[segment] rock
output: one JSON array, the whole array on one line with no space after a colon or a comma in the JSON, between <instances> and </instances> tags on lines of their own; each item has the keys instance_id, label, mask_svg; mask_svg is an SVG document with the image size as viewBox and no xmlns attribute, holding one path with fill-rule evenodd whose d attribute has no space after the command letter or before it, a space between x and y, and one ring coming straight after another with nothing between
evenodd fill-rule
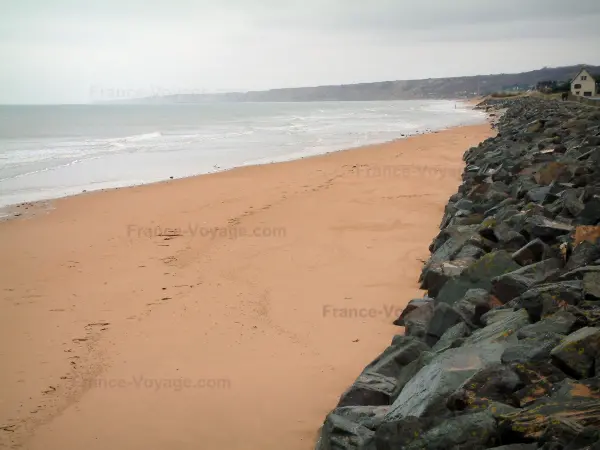
<instances>
[{"instance_id":1,"label":"rock","mask_svg":"<svg viewBox=\"0 0 600 450\"><path fill-rule=\"evenodd\" d=\"M449 279L457 277L467 269L476 259L469 257L464 257L464 258L432 264L427 270L423 272L423 281L421 287L427 289L427 293L429 297L436 297L442 287Z\"/></svg>"},{"instance_id":2,"label":"rock","mask_svg":"<svg viewBox=\"0 0 600 450\"><path fill-rule=\"evenodd\" d=\"M434 299L426 297L421 298L410 300L407 305L402 312L398 319L393 322L394 325L401 326L405 326L404 318L409 314L415 310L423 306L432 305L434 304Z\"/></svg>"},{"instance_id":3,"label":"rock","mask_svg":"<svg viewBox=\"0 0 600 450\"><path fill-rule=\"evenodd\" d=\"M347 391L343 393L338 403L337 407L350 406L374 406L389 405L391 396L396 386L396 382L395 378L385 376L377 373L373 373L365 371L358 378L354 383Z\"/></svg>"},{"instance_id":4,"label":"rock","mask_svg":"<svg viewBox=\"0 0 600 450\"><path fill-rule=\"evenodd\" d=\"M352 406L340 407L333 410L332 413L343 418L372 430L376 430L383 422L385 416L389 410L389 405L384 406Z\"/></svg>"},{"instance_id":5,"label":"rock","mask_svg":"<svg viewBox=\"0 0 600 450\"><path fill-rule=\"evenodd\" d=\"M439 353L451 348L454 348L456 343L463 338L470 335L470 329L468 325L464 322L460 322L447 330L442 336L436 344L432 347L432 351Z\"/></svg>"},{"instance_id":6,"label":"rock","mask_svg":"<svg viewBox=\"0 0 600 450\"><path fill-rule=\"evenodd\" d=\"M568 305L576 305L583 299L583 286L581 281L565 281L563 282L550 283L534 287L527 291L519 297L519 301L528 312L532 321L537 322L542 318L555 313L560 309L564 309Z\"/></svg>"},{"instance_id":7,"label":"rock","mask_svg":"<svg viewBox=\"0 0 600 450\"><path fill-rule=\"evenodd\" d=\"M395 378L400 374L402 368L414 360L423 352L430 350L430 348L418 338L407 336L395 336L390 347L389 347L377 358L366 367L365 371Z\"/></svg>"},{"instance_id":8,"label":"rock","mask_svg":"<svg viewBox=\"0 0 600 450\"><path fill-rule=\"evenodd\" d=\"M586 378L594 375L594 367L596 359L600 356L600 328L590 327L585 327L567 336L562 343L552 350L551 355L555 364L559 367L566 373L578 378Z\"/></svg>"},{"instance_id":9,"label":"rock","mask_svg":"<svg viewBox=\"0 0 600 450\"><path fill-rule=\"evenodd\" d=\"M448 419L440 424L427 431L406 446L396 448L402 448L406 450L420 450L424 449L431 450L464 449L476 450L489 448L490 445L494 445L498 442L497 435L497 426L496 421L490 413L486 412L478 412Z\"/></svg>"},{"instance_id":10,"label":"rock","mask_svg":"<svg viewBox=\"0 0 600 450\"><path fill-rule=\"evenodd\" d=\"M454 303L454 308L461 313L461 314L470 324L481 325L481 317L491 309L495 304L490 295L485 289L469 289L460 300Z\"/></svg>"},{"instance_id":11,"label":"rock","mask_svg":"<svg viewBox=\"0 0 600 450\"><path fill-rule=\"evenodd\" d=\"M433 316L434 307L433 303L428 303L412 311L404 317L405 335L421 338L425 338L430 321Z\"/></svg>"},{"instance_id":12,"label":"rock","mask_svg":"<svg viewBox=\"0 0 600 450\"><path fill-rule=\"evenodd\" d=\"M527 230L531 235L531 236L539 238L545 241L551 240L570 233L574 230L574 227L568 224L549 219L542 216L533 216L527 220Z\"/></svg>"},{"instance_id":13,"label":"rock","mask_svg":"<svg viewBox=\"0 0 600 450\"><path fill-rule=\"evenodd\" d=\"M461 298L463 298L467 291L471 289L484 289L489 292L491 289L491 280L496 277L516 270L521 267L511 259L511 255L505 251L497 251L492 253L487 254L467 268L457 279L452 279L446 282L436 298L437 301L452 305Z\"/></svg>"},{"instance_id":14,"label":"rock","mask_svg":"<svg viewBox=\"0 0 600 450\"><path fill-rule=\"evenodd\" d=\"M502 355L502 362L506 363L536 361L543 361L548 359L553 348L559 344L564 336L551 333L543 333L525 339L521 339L516 343L509 346Z\"/></svg>"},{"instance_id":15,"label":"rock","mask_svg":"<svg viewBox=\"0 0 600 450\"><path fill-rule=\"evenodd\" d=\"M586 299L596 300L600 300L600 272L588 272L583 277L583 287L584 295Z\"/></svg>"},{"instance_id":16,"label":"rock","mask_svg":"<svg viewBox=\"0 0 600 450\"><path fill-rule=\"evenodd\" d=\"M391 450L404 449L409 444L413 442L421 436L428 430L436 425L440 424L445 419L441 418L426 418L409 417L397 421L385 422L376 430L375 437L375 441L377 450Z\"/></svg>"},{"instance_id":17,"label":"rock","mask_svg":"<svg viewBox=\"0 0 600 450\"><path fill-rule=\"evenodd\" d=\"M532 444L517 444L505 445L497 447L495 447L489 450L535 450L538 448L536 443Z\"/></svg>"},{"instance_id":18,"label":"rock","mask_svg":"<svg viewBox=\"0 0 600 450\"><path fill-rule=\"evenodd\" d=\"M554 276L558 275L563 265L561 261L557 259L548 259L537 263L527 266L521 268L493 279L491 293L503 303L505 303L519 296L535 285L545 281Z\"/></svg>"},{"instance_id":19,"label":"rock","mask_svg":"<svg viewBox=\"0 0 600 450\"><path fill-rule=\"evenodd\" d=\"M483 326L487 326L504 319L507 317L512 315L516 310L515 308L508 308L502 307L504 308L499 308L493 309L488 312L481 317L481 322Z\"/></svg>"},{"instance_id":20,"label":"rock","mask_svg":"<svg viewBox=\"0 0 600 450\"><path fill-rule=\"evenodd\" d=\"M473 345L483 343L492 343L503 342L511 340L516 340L516 336L512 336L521 328L530 323L528 315L525 310L519 310L508 314L507 316L495 322L491 323L484 328L474 331L471 336L466 339L464 345Z\"/></svg>"},{"instance_id":21,"label":"rock","mask_svg":"<svg viewBox=\"0 0 600 450\"><path fill-rule=\"evenodd\" d=\"M444 303L440 303L435 307L432 319L430 320L428 329L427 330L426 343L432 346L439 340L448 329L455 325L465 321L465 319L461 314L461 313L452 307Z\"/></svg>"},{"instance_id":22,"label":"rock","mask_svg":"<svg viewBox=\"0 0 600 450\"><path fill-rule=\"evenodd\" d=\"M485 366L499 361L504 348L503 344L490 344L478 346L465 346L448 350L434 358L429 364L424 367L405 385L403 390L393 403L389 413L386 417L387 421L398 420L410 416L418 417L446 410L446 399L448 395L456 390L463 382Z\"/></svg>"},{"instance_id":23,"label":"rock","mask_svg":"<svg viewBox=\"0 0 600 450\"><path fill-rule=\"evenodd\" d=\"M550 248L539 238L531 241L513 254L512 256L513 260L522 266L527 266L546 259L550 252Z\"/></svg>"},{"instance_id":24,"label":"rock","mask_svg":"<svg viewBox=\"0 0 600 450\"><path fill-rule=\"evenodd\" d=\"M566 374L549 362L543 361L531 362L515 363L511 364L511 368L516 372L521 380L524 387L514 393L514 398L518 403L518 407L524 407L529 405L541 398L548 397L555 388L556 384L567 378Z\"/></svg>"},{"instance_id":25,"label":"rock","mask_svg":"<svg viewBox=\"0 0 600 450\"><path fill-rule=\"evenodd\" d=\"M475 409L487 408L493 403L498 402L504 404L513 404L512 393L523 387L520 377L510 366L501 364L492 364L476 373L462 384L456 391L449 396L447 403L447 407L452 411L459 411Z\"/></svg>"},{"instance_id":26,"label":"rock","mask_svg":"<svg viewBox=\"0 0 600 450\"><path fill-rule=\"evenodd\" d=\"M436 355L435 353L423 352L414 360L401 369L400 373L396 379L396 387L390 399L390 404L394 402L398 397L408 382L425 366L431 362Z\"/></svg>"},{"instance_id":27,"label":"rock","mask_svg":"<svg viewBox=\"0 0 600 450\"><path fill-rule=\"evenodd\" d=\"M561 417L554 420L550 421L547 427L543 432L539 439L544 449L563 449L576 438L579 434L583 432L584 427L575 420L568 418Z\"/></svg>"},{"instance_id":28,"label":"rock","mask_svg":"<svg viewBox=\"0 0 600 450\"><path fill-rule=\"evenodd\" d=\"M600 257L600 245L592 243L587 241L583 241L574 248L565 266L565 272L572 271L583 266L590 265Z\"/></svg>"},{"instance_id":29,"label":"rock","mask_svg":"<svg viewBox=\"0 0 600 450\"><path fill-rule=\"evenodd\" d=\"M366 427L353 422L336 414L330 413L327 417L321 431L319 439L316 446L316 450L376 450L375 445L375 432Z\"/></svg>"},{"instance_id":30,"label":"rock","mask_svg":"<svg viewBox=\"0 0 600 450\"><path fill-rule=\"evenodd\" d=\"M552 390L551 397L559 399L574 399L579 398L596 399L600 399L600 378L597 377L584 380L576 381L571 379L567 379L555 384Z\"/></svg>"},{"instance_id":31,"label":"rock","mask_svg":"<svg viewBox=\"0 0 600 450\"><path fill-rule=\"evenodd\" d=\"M564 335L568 334L572 331L577 319L574 315L566 311L559 311L554 314L550 315L538 322L530 325L526 325L517 332L518 339L529 338L540 334L549 333L554 333Z\"/></svg>"},{"instance_id":32,"label":"rock","mask_svg":"<svg viewBox=\"0 0 600 450\"><path fill-rule=\"evenodd\" d=\"M577 223L581 225L597 225L600 221L600 196L594 196L592 199L586 202L583 211L578 215L577 219Z\"/></svg>"},{"instance_id":33,"label":"rock","mask_svg":"<svg viewBox=\"0 0 600 450\"><path fill-rule=\"evenodd\" d=\"M600 427L600 400L584 400L580 399L562 402L558 401L550 401L545 399L545 401L541 400L516 413L503 416L499 424L502 440L511 442L527 440L531 441L540 439L546 429L555 421L574 419L582 426L591 426Z\"/></svg>"}]
</instances>

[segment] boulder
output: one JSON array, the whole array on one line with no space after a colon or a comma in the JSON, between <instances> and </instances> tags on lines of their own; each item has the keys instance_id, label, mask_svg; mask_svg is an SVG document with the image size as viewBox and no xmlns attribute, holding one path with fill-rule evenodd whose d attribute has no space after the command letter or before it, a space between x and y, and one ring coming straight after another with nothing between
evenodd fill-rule
<instances>
[{"instance_id":1,"label":"boulder","mask_svg":"<svg viewBox=\"0 0 600 450\"><path fill-rule=\"evenodd\" d=\"M423 298L413 299L409 301L407 305L403 310L399 318L394 321L393 324L399 326L405 326L404 318L409 314L415 310L423 306L430 305L434 305L434 298L425 297Z\"/></svg>"},{"instance_id":2,"label":"boulder","mask_svg":"<svg viewBox=\"0 0 600 450\"><path fill-rule=\"evenodd\" d=\"M465 319L459 311L445 303L440 303L435 308L427 330L426 343L432 347L444 334L448 329L455 325L465 321Z\"/></svg>"},{"instance_id":3,"label":"boulder","mask_svg":"<svg viewBox=\"0 0 600 450\"><path fill-rule=\"evenodd\" d=\"M495 300L492 299L489 293L484 289L469 289L461 299L454 303L454 308L461 313L461 314L470 324L479 325L481 324L481 317L491 309L495 305Z\"/></svg>"},{"instance_id":4,"label":"boulder","mask_svg":"<svg viewBox=\"0 0 600 450\"><path fill-rule=\"evenodd\" d=\"M382 375L396 378L399 374L402 368L417 358L423 352L431 349L419 339L411 336L395 336L390 347L389 347L377 358L366 367L365 371Z\"/></svg>"},{"instance_id":5,"label":"boulder","mask_svg":"<svg viewBox=\"0 0 600 450\"><path fill-rule=\"evenodd\" d=\"M333 410L331 413L349 420L354 423L358 424L372 430L376 430L383 422L385 416L389 410L389 405L384 406L351 406L339 407Z\"/></svg>"},{"instance_id":6,"label":"boulder","mask_svg":"<svg viewBox=\"0 0 600 450\"><path fill-rule=\"evenodd\" d=\"M502 442L518 442L539 440L551 423L565 419L577 421L583 427L589 426L600 427L600 401L596 400L579 399L568 401L554 401L546 399L541 399L521 411L501 417L499 425Z\"/></svg>"},{"instance_id":7,"label":"boulder","mask_svg":"<svg viewBox=\"0 0 600 450\"><path fill-rule=\"evenodd\" d=\"M375 443L375 432L346 418L333 413L330 413L327 417L321 430L320 436L316 445L316 450L376 450Z\"/></svg>"},{"instance_id":8,"label":"boulder","mask_svg":"<svg viewBox=\"0 0 600 450\"><path fill-rule=\"evenodd\" d=\"M470 327L464 322L460 322L455 325L447 330L442 336L439 340L432 348L432 352L440 353L448 349L457 347L463 342L465 337L469 336L471 332Z\"/></svg>"},{"instance_id":9,"label":"boulder","mask_svg":"<svg viewBox=\"0 0 600 450\"><path fill-rule=\"evenodd\" d=\"M572 331L577 319L574 315L567 311L562 311L562 310L548 316L536 323L530 325L526 325L517 332L517 335L520 339L533 337L540 334L548 333L552 333L564 335L568 334Z\"/></svg>"},{"instance_id":10,"label":"boulder","mask_svg":"<svg viewBox=\"0 0 600 450\"><path fill-rule=\"evenodd\" d=\"M402 419L409 416L420 417L448 410L445 405L447 396L453 392L467 379L486 366L499 361L505 347L501 344L488 344L477 346L463 346L458 348L447 350L435 357L425 366L405 385L403 390L393 403L389 413L386 417L387 421Z\"/></svg>"},{"instance_id":11,"label":"boulder","mask_svg":"<svg viewBox=\"0 0 600 450\"><path fill-rule=\"evenodd\" d=\"M396 379L391 377L387 377L381 374L364 371L358 378L350 388L343 393L338 403L337 407L350 406L374 406L389 405L391 396L396 386Z\"/></svg>"},{"instance_id":12,"label":"boulder","mask_svg":"<svg viewBox=\"0 0 600 450\"><path fill-rule=\"evenodd\" d=\"M447 281L441 289L436 298L437 301L452 305L464 296L469 289L483 289L489 292L491 289L491 280L496 277L511 272L520 268L520 266L512 260L511 256L508 252L500 250L487 254L468 267L458 278Z\"/></svg>"},{"instance_id":13,"label":"boulder","mask_svg":"<svg viewBox=\"0 0 600 450\"><path fill-rule=\"evenodd\" d=\"M548 245L544 243L541 239L537 238L528 243L512 255L513 260L522 266L527 266L546 259L550 253L550 249Z\"/></svg>"},{"instance_id":14,"label":"boulder","mask_svg":"<svg viewBox=\"0 0 600 450\"><path fill-rule=\"evenodd\" d=\"M571 254L565 266L565 272L573 271L575 269L592 264L596 260L600 258L600 244L587 241L583 241L576 245Z\"/></svg>"},{"instance_id":15,"label":"boulder","mask_svg":"<svg viewBox=\"0 0 600 450\"><path fill-rule=\"evenodd\" d=\"M583 298L583 286L581 281L565 281L563 282L549 283L534 287L523 294L519 297L519 302L528 312L532 321L535 322L564 308L568 305L578 305Z\"/></svg>"},{"instance_id":16,"label":"boulder","mask_svg":"<svg viewBox=\"0 0 600 450\"><path fill-rule=\"evenodd\" d=\"M514 335L521 327L530 324L528 315L525 310L519 310L510 313L505 317L495 322L491 323L484 328L475 331L465 340L464 345L474 345L482 343L494 343L510 341L516 341L516 335Z\"/></svg>"},{"instance_id":17,"label":"boulder","mask_svg":"<svg viewBox=\"0 0 600 450\"><path fill-rule=\"evenodd\" d=\"M583 289L585 298L589 300L600 300L600 272L588 272L583 277Z\"/></svg>"},{"instance_id":18,"label":"boulder","mask_svg":"<svg viewBox=\"0 0 600 450\"><path fill-rule=\"evenodd\" d=\"M479 412L451 418L425 432L406 446L395 448L402 448L406 450L420 450L424 449L431 450L464 449L462 450L482 450L498 443L497 430L497 423L493 416L487 412Z\"/></svg>"},{"instance_id":19,"label":"boulder","mask_svg":"<svg viewBox=\"0 0 600 450\"><path fill-rule=\"evenodd\" d=\"M433 316L434 309L434 305L432 302L424 305L408 313L404 318L405 334L409 336L414 336L420 338L425 338L430 321Z\"/></svg>"},{"instance_id":20,"label":"boulder","mask_svg":"<svg viewBox=\"0 0 600 450\"><path fill-rule=\"evenodd\" d=\"M507 363L513 363L533 361L544 361L548 359L552 350L561 342L564 336L552 333L545 333L535 335L525 339L521 339L517 342L508 346L502 356L502 362Z\"/></svg>"},{"instance_id":21,"label":"boulder","mask_svg":"<svg viewBox=\"0 0 600 450\"><path fill-rule=\"evenodd\" d=\"M552 350L551 355L555 364L559 367L566 373L578 378L586 378L594 375L594 366L597 358L600 357L600 328L592 327L585 327L569 335L557 346Z\"/></svg>"},{"instance_id":22,"label":"boulder","mask_svg":"<svg viewBox=\"0 0 600 450\"><path fill-rule=\"evenodd\" d=\"M443 422L445 418L427 417L420 418L414 417L408 417L403 419L395 421L385 422L376 430L375 437L375 441L377 450L393 450L404 449L409 444L415 441L418 437L423 435L426 431Z\"/></svg>"},{"instance_id":23,"label":"boulder","mask_svg":"<svg viewBox=\"0 0 600 450\"><path fill-rule=\"evenodd\" d=\"M573 231L574 227L571 225L554 220L549 219L543 216L538 215L528 218L526 229L531 236L542 239L544 241L553 240L563 235L567 235Z\"/></svg>"},{"instance_id":24,"label":"boulder","mask_svg":"<svg viewBox=\"0 0 600 450\"><path fill-rule=\"evenodd\" d=\"M558 383L567 378L566 374L549 362L545 361L531 362L515 363L511 364L511 368L517 373L524 387L514 393L514 398L519 407L524 407L536 401L541 398L549 397L556 385Z\"/></svg>"},{"instance_id":25,"label":"boulder","mask_svg":"<svg viewBox=\"0 0 600 450\"><path fill-rule=\"evenodd\" d=\"M492 288L491 293L503 303L505 303L519 296L535 285L543 282L554 276L557 276L563 266L562 261L552 258L528 266L522 267L512 272L500 276L492 280Z\"/></svg>"},{"instance_id":26,"label":"boulder","mask_svg":"<svg viewBox=\"0 0 600 450\"><path fill-rule=\"evenodd\" d=\"M512 394L523 387L520 377L510 366L501 364L492 364L476 373L468 379L454 392L448 397L447 406L451 411L460 411L486 408L496 402L516 406L512 397Z\"/></svg>"}]
</instances>

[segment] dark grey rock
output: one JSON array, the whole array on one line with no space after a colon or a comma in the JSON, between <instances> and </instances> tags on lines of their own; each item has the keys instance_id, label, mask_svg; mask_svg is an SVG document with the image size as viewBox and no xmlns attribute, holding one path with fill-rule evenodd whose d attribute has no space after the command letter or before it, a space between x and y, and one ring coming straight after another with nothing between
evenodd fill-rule
<instances>
[{"instance_id":1,"label":"dark grey rock","mask_svg":"<svg viewBox=\"0 0 600 450\"><path fill-rule=\"evenodd\" d=\"M412 311L404 317L403 322L404 320L405 331L406 335L421 338L425 338L430 321L433 316L434 307L434 303L428 303Z\"/></svg>"},{"instance_id":2,"label":"dark grey rock","mask_svg":"<svg viewBox=\"0 0 600 450\"><path fill-rule=\"evenodd\" d=\"M534 322L538 321L542 318L554 313L568 304L573 305L577 305L583 298L583 287L581 281L563 281L565 282L550 283L534 287L519 297L519 301L528 312L532 321Z\"/></svg>"},{"instance_id":3,"label":"dark grey rock","mask_svg":"<svg viewBox=\"0 0 600 450\"><path fill-rule=\"evenodd\" d=\"M444 421L444 419L435 417L427 418L408 417L397 421L385 422L376 430L375 437L376 446L377 450L393 450L404 449L409 444L417 439L421 436L428 430Z\"/></svg>"},{"instance_id":4,"label":"dark grey rock","mask_svg":"<svg viewBox=\"0 0 600 450\"><path fill-rule=\"evenodd\" d=\"M489 450L535 450L538 448L537 444L533 443L534 444L515 444L505 445L497 447L493 447L493 448Z\"/></svg>"},{"instance_id":5,"label":"dark grey rock","mask_svg":"<svg viewBox=\"0 0 600 450\"><path fill-rule=\"evenodd\" d=\"M527 220L527 228L531 236L539 238L546 241L546 240L555 239L561 236L566 235L573 231L574 227L568 224L549 219L542 216L533 216Z\"/></svg>"},{"instance_id":6,"label":"dark grey rock","mask_svg":"<svg viewBox=\"0 0 600 450\"><path fill-rule=\"evenodd\" d=\"M446 282L436 297L437 301L452 305L464 296L469 289L480 289L491 290L491 280L496 277L521 268L518 264L513 261L510 254L504 251L497 251L485 255L470 266L457 279L452 279Z\"/></svg>"},{"instance_id":7,"label":"dark grey rock","mask_svg":"<svg viewBox=\"0 0 600 450\"><path fill-rule=\"evenodd\" d=\"M550 248L539 238L531 241L513 254L512 257L516 262L522 266L527 266L546 259L550 253Z\"/></svg>"},{"instance_id":8,"label":"dark grey rock","mask_svg":"<svg viewBox=\"0 0 600 450\"><path fill-rule=\"evenodd\" d=\"M519 310L510 313L501 319L489 324L484 328L474 331L471 336L465 340L464 345L472 345L484 343L495 343L515 341L517 340L515 333L521 328L530 323L528 315L525 310Z\"/></svg>"},{"instance_id":9,"label":"dark grey rock","mask_svg":"<svg viewBox=\"0 0 600 450\"><path fill-rule=\"evenodd\" d=\"M525 338L529 338L541 334L548 333L552 333L564 335L568 334L572 331L577 319L574 315L566 311L559 311L554 314L548 316L540 321L530 325L525 326L518 331L517 335L520 339Z\"/></svg>"},{"instance_id":10,"label":"dark grey rock","mask_svg":"<svg viewBox=\"0 0 600 450\"><path fill-rule=\"evenodd\" d=\"M395 378L398 376L402 368L417 358L422 352L430 350L428 346L418 338L407 336L395 336L390 347L389 347L377 358L366 367L365 371Z\"/></svg>"},{"instance_id":11,"label":"dark grey rock","mask_svg":"<svg viewBox=\"0 0 600 450\"><path fill-rule=\"evenodd\" d=\"M340 407L333 410L332 413L336 415L347 419L355 423L375 431L382 424L385 416L389 410L389 405L384 406L350 406Z\"/></svg>"},{"instance_id":12,"label":"dark grey rock","mask_svg":"<svg viewBox=\"0 0 600 450\"><path fill-rule=\"evenodd\" d=\"M396 386L396 379L391 377L387 377L377 373L373 373L365 371L358 378L352 386L347 391L342 394L337 407L350 406L374 406L389 405L391 396Z\"/></svg>"},{"instance_id":13,"label":"dark grey rock","mask_svg":"<svg viewBox=\"0 0 600 450\"><path fill-rule=\"evenodd\" d=\"M375 443L375 432L346 418L336 414L330 413L327 417L321 430L320 436L316 446L316 450L376 450Z\"/></svg>"},{"instance_id":14,"label":"dark grey rock","mask_svg":"<svg viewBox=\"0 0 600 450\"><path fill-rule=\"evenodd\" d=\"M600 272L587 272L583 277L583 288L586 299L596 300L600 300Z\"/></svg>"},{"instance_id":15,"label":"dark grey rock","mask_svg":"<svg viewBox=\"0 0 600 450\"><path fill-rule=\"evenodd\" d=\"M393 403L389 413L386 417L387 421L403 419L409 416L419 417L445 411L447 409L445 404L447 396L453 392L466 380L482 368L490 364L499 362L505 347L503 344L488 344L476 346L463 346L458 348L447 350L434 358L425 366L405 385L403 390Z\"/></svg>"},{"instance_id":16,"label":"dark grey rock","mask_svg":"<svg viewBox=\"0 0 600 450\"><path fill-rule=\"evenodd\" d=\"M493 403L497 403L508 404L513 403L512 394L519 389L523 387L522 382L519 376L510 366L501 364L493 364L482 369L467 380L454 392L450 395L447 401L448 408L453 411L475 410L489 407Z\"/></svg>"},{"instance_id":17,"label":"dark grey rock","mask_svg":"<svg viewBox=\"0 0 600 450\"><path fill-rule=\"evenodd\" d=\"M577 219L577 223L581 225L597 225L600 221L600 196L594 196L593 198L586 202L583 211L578 215Z\"/></svg>"},{"instance_id":18,"label":"dark grey rock","mask_svg":"<svg viewBox=\"0 0 600 450\"><path fill-rule=\"evenodd\" d=\"M498 442L497 431L497 423L493 416L487 412L480 412L451 418L432 428L404 447L405 450L420 450L425 449L429 450L466 449L474 450L485 449Z\"/></svg>"},{"instance_id":19,"label":"dark grey rock","mask_svg":"<svg viewBox=\"0 0 600 450\"><path fill-rule=\"evenodd\" d=\"M493 306L490 294L484 289L469 289L460 300L454 303L454 308L461 313L462 316L465 317L470 324L480 325L481 324L480 320L483 315L489 311Z\"/></svg>"},{"instance_id":20,"label":"dark grey rock","mask_svg":"<svg viewBox=\"0 0 600 450\"><path fill-rule=\"evenodd\" d=\"M432 352L440 353L448 349L456 347L456 343L463 338L467 337L471 334L470 327L464 322L460 322L447 330L442 336L439 340L432 348Z\"/></svg>"},{"instance_id":21,"label":"dark grey rock","mask_svg":"<svg viewBox=\"0 0 600 450\"><path fill-rule=\"evenodd\" d=\"M560 335L551 333L543 333L525 339L521 339L517 342L508 346L502 356L502 363L510 363L534 361L544 361L548 359L552 350L561 342L564 337Z\"/></svg>"},{"instance_id":22,"label":"dark grey rock","mask_svg":"<svg viewBox=\"0 0 600 450\"><path fill-rule=\"evenodd\" d=\"M594 367L596 359L600 356L600 328L590 327L585 327L569 335L556 347L552 350L551 354L556 365L566 373L578 378L584 378L594 376Z\"/></svg>"},{"instance_id":23,"label":"dark grey rock","mask_svg":"<svg viewBox=\"0 0 600 450\"><path fill-rule=\"evenodd\" d=\"M465 321L465 319L460 312L447 304L441 303L435 307L433 315L430 321L427 331L426 341L428 345L433 346L443 335L448 329L457 324Z\"/></svg>"},{"instance_id":24,"label":"dark grey rock","mask_svg":"<svg viewBox=\"0 0 600 450\"><path fill-rule=\"evenodd\" d=\"M491 293L503 303L505 303L521 295L535 285L543 282L554 276L557 276L563 266L562 261L552 258L519 269L496 278L492 280L492 288Z\"/></svg>"},{"instance_id":25,"label":"dark grey rock","mask_svg":"<svg viewBox=\"0 0 600 450\"><path fill-rule=\"evenodd\" d=\"M600 242L592 243L587 241L583 241L574 248L565 266L565 272L571 271L578 268L591 264L600 257Z\"/></svg>"},{"instance_id":26,"label":"dark grey rock","mask_svg":"<svg viewBox=\"0 0 600 450\"><path fill-rule=\"evenodd\" d=\"M434 299L427 297L423 298L413 299L409 301L407 305L402 312L398 319L393 322L394 325L401 326L405 326L404 319L408 314L421 307L434 304Z\"/></svg>"}]
</instances>

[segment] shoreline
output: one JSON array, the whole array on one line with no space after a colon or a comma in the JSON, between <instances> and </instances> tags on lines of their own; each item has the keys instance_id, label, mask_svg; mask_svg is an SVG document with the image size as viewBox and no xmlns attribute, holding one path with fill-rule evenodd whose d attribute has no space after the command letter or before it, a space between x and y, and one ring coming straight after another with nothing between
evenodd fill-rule
<instances>
[{"instance_id":1,"label":"shoreline","mask_svg":"<svg viewBox=\"0 0 600 450\"><path fill-rule=\"evenodd\" d=\"M412 137L441 132L449 129L481 124L489 122L490 117L486 114L479 123L464 125L443 127L438 129L427 129L423 131L416 130L413 134L403 134L395 139L352 147L345 147L340 149L328 151L324 153L277 161L244 165L203 173L198 173L181 177L152 181L144 183L105 188L94 190L84 190L80 192L44 199L20 202L0 207L0 222L13 219L19 217L25 218L37 213L40 209L45 210L53 209L53 203L68 198L100 192L108 192L116 190L137 188L143 186L165 183L197 177L211 175L238 169L249 167L278 164L320 157L334 153L363 149L368 147L382 145L392 143ZM473 108L481 100L477 98L469 100L462 99L456 100L447 100L461 103L465 106ZM34 210L24 213L23 210L28 210L31 208Z\"/></svg>"},{"instance_id":2,"label":"shoreline","mask_svg":"<svg viewBox=\"0 0 600 450\"><path fill-rule=\"evenodd\" d=\"M325 414L375 352L384 348L397 330L391 323L410 296L421 294L415 281L429 242L436 232L447 199L459 183L465 149L494 134L487 123L415 136L387 143L272 164L236 168L228 171L108 191L97 191L55 200L50 211L0 223L2 296L0 353L6 362L1 382L0 425L11 430L0 433L0 442L28 449L181 448L246 448L279 449L283 441L290 450L309 450ZM236 431L223 433L225 426Z\"/></svg>"}]
</instances>

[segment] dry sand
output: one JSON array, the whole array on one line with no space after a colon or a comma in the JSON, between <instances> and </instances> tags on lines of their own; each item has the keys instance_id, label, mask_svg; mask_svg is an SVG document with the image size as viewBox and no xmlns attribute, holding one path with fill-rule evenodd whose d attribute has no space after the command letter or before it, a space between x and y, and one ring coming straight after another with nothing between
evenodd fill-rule
<instances>
[{"instance_id":1,"label":"dry sand","mask_svg":"<svg viewBox=\"0 0 600 450\"><path fill-rule=\"evenodd\" d=\"M436 235L446 201L459 185L463 151L492 134L488 124L460 128L293 162L253 167L139 187L87 194L55 201L54 209L0 223L1 311L0 446L44 450L167 450L254 450L310 450L325 414L335 405L341 393L400 329L390 324L408 300L421 295L416 282L431 239Z\"/></svg>"}]
</instances>

